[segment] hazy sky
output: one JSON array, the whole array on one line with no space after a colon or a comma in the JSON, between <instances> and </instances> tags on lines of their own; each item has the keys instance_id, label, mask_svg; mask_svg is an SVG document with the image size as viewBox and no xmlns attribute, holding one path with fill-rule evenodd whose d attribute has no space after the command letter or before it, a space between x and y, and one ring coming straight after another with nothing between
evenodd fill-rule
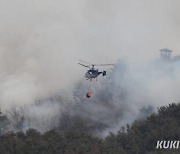
<instances>
[{"instance_id":1,"label":"hazy sky","mask_svg":"<svg viewBox=\"0 0 180 154\"><path fill-rule=\"evenodd\" d=\"M124 58L130 63L134 64L148 61L153 59L158 58L159 54L158 50L166 47L174 50L173 55L180 54L180 28L179 30L180 22L180 0L114 0L112 1L106 0L31 0L0 0L0 92L0 102L1 108L6 108L18 105L31 104L36 98L45 98L65 90L72 88L73 83L81 78L85 70L76 64L80 59L94 63L114 63L118 59Z\"/></svg>"}]
</instances>

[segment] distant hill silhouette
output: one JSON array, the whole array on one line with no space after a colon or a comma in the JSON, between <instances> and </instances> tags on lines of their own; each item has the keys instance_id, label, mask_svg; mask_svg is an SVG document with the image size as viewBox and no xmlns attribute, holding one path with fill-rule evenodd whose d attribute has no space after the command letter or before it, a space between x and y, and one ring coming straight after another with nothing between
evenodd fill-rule
<instances>
[{"instance_id":1,"label":"distant hill silhouette","mask_svg":"<svg viewBox=\"0 0 180 154\"><path fill-rule=\"evenodd\" d=\"M137 120L133 122L131 126L122 127L117 134L111 133L104 139L102 139L88 135L87 134L75 131L60 133L54 130L49 131L43 134L34 129L30 129L25 132L27 133L19 132L15 133L11 132L5 134L0 137L0 153L5 154L37 154L41 153L46 154L172 154L176 154L180 153L180 149L170 150L156 150L156 146L157 140L180 140L180 103L177 104L173 103L171 105L165 106L159 108L157 113L155 113L143 120ZM6 119L3 115L0 120L6 121ZM2 131L2 125L0 125L1 129Z\"/></svg>"}]
</instances>

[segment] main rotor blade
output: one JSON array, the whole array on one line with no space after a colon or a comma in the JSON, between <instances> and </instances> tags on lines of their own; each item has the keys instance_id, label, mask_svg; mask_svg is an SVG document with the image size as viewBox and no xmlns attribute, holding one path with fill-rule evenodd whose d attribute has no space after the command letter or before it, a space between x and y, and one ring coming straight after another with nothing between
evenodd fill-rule
<instances>
[{"instance_id":1,"label":"main rotor blade","mask_svg":"<svg viewBox=\"0 0 180 154\"><path fill-rule=\"evenodd\" d=\"M91 65L93 64L80 60L78 61L85 63L86 63L90 65Z\"/></svg>"},{"instance_id":2,"label":"main rotor blade","mask_svg":"<svg viewBox=\"0 0 180 154\"><path fill-rule=\"evenodd\" d=\"M93 66L114 66L116 64L96 64Z\"/></svg>"},{"instance_id":3,"label":"main rotor blade","mask_svg":"<svg viewBox=\"0 0 180 154\"><path fill-rule=\"evenodd\" d=\"M79 63L78 62L79 65L90 68L89 66Z\"/></svg>"},{"instance_id":4,"label":"main rotor blade","mask_svg":"<svg viewBox=\"0 0 180 154\"><path fill-rule=\"evenodd\" d=\"M89 64L88 66L80 63L77 64L83 65L81 66L92 68L90 66L94 67L95 66L114 66L116 64L93 64L80 60L79 61L84 63Z\"/></svg>"}]
</instances>

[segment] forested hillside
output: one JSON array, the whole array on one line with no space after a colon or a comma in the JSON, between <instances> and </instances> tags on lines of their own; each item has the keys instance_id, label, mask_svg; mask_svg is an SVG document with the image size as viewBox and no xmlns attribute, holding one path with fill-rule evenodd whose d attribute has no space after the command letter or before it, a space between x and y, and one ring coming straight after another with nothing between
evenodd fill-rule
<instances>
[{"instance_id":1,"label":"forested hillside","mask_svg":"<svg viewBox=\"0 0 180 154\"><path fill-rule=\"evenodd\" d=\"M58 133L57 131L53 130L47 132L42 134L34 129L30 129L25 132L26 133L20 132L15 133L11 132L1 135L0 140L0 154L172 154L176 154L180 153L180 149L172 150L156 150L156 146L157 140L180 140L180 103L178 104L173 103L168 106L164 106L159 108L157 113L150 116L143 120L137 120L132 123L132 125L128 125L120 129L117 134L111 133L105 138L103 139L88 135L84 133L71 131L71 132ZM0 118L2 124L3 120L6 121L5 116ZM1 130L2 132L2 126L0 124Z\"/></svg>"}]
</instances>

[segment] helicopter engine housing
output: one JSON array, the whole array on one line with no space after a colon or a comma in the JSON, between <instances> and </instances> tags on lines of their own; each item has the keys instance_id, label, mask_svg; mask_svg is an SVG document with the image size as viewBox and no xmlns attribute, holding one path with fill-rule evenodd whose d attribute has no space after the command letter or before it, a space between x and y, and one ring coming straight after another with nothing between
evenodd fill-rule
<instances>
[{"instance_id":1,"label":"helicopter engine housing","mask_svg":"<svg viewBox=\"0 0 180 154\"><path fill-rule=\"evenodd\" d=\"M105 76L106 76L106 71L103 71L102 75Z\"/></svg>"}]
</instances>

